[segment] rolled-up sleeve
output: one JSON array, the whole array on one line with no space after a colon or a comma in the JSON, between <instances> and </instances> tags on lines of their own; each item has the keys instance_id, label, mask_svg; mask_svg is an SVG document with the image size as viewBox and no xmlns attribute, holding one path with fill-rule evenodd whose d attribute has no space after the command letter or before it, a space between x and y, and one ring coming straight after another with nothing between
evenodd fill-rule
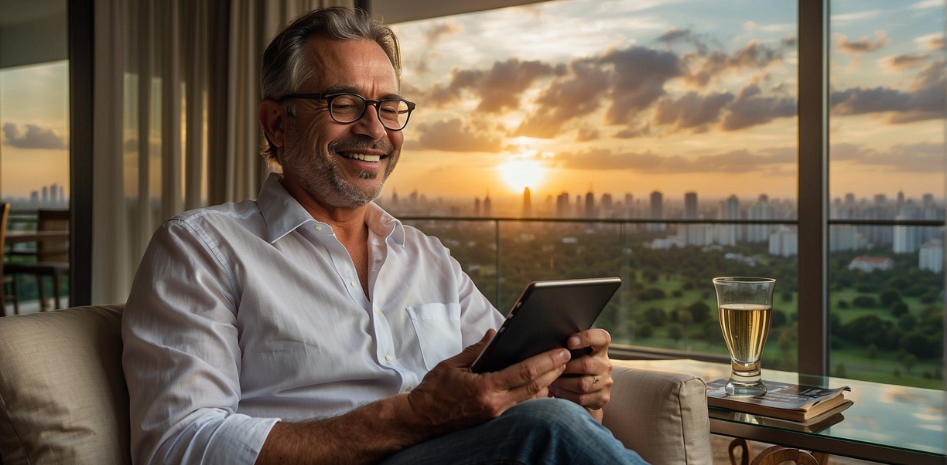
<instances>
[{"instance_id":1,"label":"rolled-up sleeve","mask_svg":"<svg viewBox=\"0 0 947 465\"><path fill-rule=\"evenodd\" d=\"M130 401L131 451L134 464L253 464L271 428L279 418L254 418L236 413L241 397L240 379L241 359L236 313L238 300L231 269L208 236L181 220L170 220L156 232L144 256L132 288L123 317L122 332L124 342L123 363Z\"/></svg>"}]
</instances>

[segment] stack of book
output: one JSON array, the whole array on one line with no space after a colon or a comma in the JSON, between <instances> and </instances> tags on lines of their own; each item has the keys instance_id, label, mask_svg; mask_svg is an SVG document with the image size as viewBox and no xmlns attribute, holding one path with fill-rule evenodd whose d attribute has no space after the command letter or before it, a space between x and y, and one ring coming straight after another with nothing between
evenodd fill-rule
<instances>
[{"instance_id":1,"label":"stack of book","mask_svg":"<svg viewBox=\"0 0 947 465\"><path fill-rule=\"evenodd\" d=\"M730 412L712 412L719 416L736 418L740 413L758 415L754 422L803 431L819 431L843 420L842 412L854 403L844 398L844 392L851 390L846 386L832 389L826 388L769 381L764 381L768 391L763 395L755 397L731 397L726 394L725 389L728 380L720 379L707 384L708 405L713 408L725 409Z\"/></svg>"}]
</instances>

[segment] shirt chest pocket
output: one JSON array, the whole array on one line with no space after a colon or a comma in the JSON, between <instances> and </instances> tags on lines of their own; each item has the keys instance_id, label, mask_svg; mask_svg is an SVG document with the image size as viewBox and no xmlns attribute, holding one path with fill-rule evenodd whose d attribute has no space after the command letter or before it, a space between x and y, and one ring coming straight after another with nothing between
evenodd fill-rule
<instances>
[{"instance_id":1,"label":"shirt chest pocket","mask_svg":"<svg viewBox=\"0 0 947 465\"><path fill-rule=\"evenodd\" d=\"M461 308L459 303L434 303L408 307L406 309L416 332L425 366L429 370L433 369L439 362L458 354L463 350L460 315Z\"/></svg>"}]
</instances>

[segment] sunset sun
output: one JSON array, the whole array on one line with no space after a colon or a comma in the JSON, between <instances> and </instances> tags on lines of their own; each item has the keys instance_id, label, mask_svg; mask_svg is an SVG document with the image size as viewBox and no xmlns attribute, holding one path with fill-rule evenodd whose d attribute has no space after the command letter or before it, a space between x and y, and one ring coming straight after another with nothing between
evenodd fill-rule
<instances>
[{"instance_id":1,"label":"sunset sun","mask_svg":"<svg viewBox=\"0 0 947 465\"><path fill-rule=\"evenodd\" d=\"M528 187L535 189L538 183L542 181L547 171L540 161L531 159L513 159L497 167L503 179L512 187L515 192L519 192Z\"/></svg>"}]
</instances>

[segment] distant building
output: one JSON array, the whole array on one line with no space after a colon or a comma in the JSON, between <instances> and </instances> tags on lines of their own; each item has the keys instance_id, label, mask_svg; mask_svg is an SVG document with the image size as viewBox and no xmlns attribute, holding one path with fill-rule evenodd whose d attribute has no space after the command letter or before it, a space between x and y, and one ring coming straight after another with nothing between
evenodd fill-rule
<instances>
[{"instance_id":1,"label":"distant building","mask_svg":"<svg viewBox=\"0 0 947 465\"><path fill-rule=\"evenodd\" d=\"M479 197L475 197L474 202L474 216L477 217L481 216L481 201Z\"/></svg>"},{"instance_id":2,"label":"distant building","mask_svg":"<svg viewBox=\"0 0 947 465\"><path fill-rule=\"evenodd\" d=\"M613 199L610 193L606 193L602 195L601 204L601 211L600 217L607 218L612 218L613 203Z\"/></svg>"},{"instance_id":3,"label":"distant building","mask_svg":"<svg viewBox=\"0 0 947 465\"><path fill-rule=\"evenodd\" d=\"M531 201L531 195L529 187L525 187L523 195L523 201L522 216L527 218L532 216Z\"/></svg>"},{"instance_id":4,"label":"distant building","mask_svg":"<svg viewBox=\"0 0 947 465\"><path fill-rule=\"evenodd\" d=\"M919 268L922 270L928 270L937 273L941 272L943 270L944 260L944 251L942 242L938 240L931 240L923 245L919 250Z\"/></svg>"},{"instance_id":5,"label":"distant building","mask_svg":"<svg viewBox=\"0 0 947 465\"><path fill-rule=\"evenodd\" d=\"M685 192L685 198L684 219L698 219L698 200L696 192Z\"/></svg>"},{"instance_id":6,"label":"distant building","mask_svg":"<svg viewBox=\"0 0 947 465\"><path fill-rule=\"evenodd\" d=\"M734 246L738 240L742 240L742 236L740 228L741 225L733 224L719 224L716 229L717 233L717 243L724 246ZM734 195L732 195L721 203L721 207L717 218L724 220L740 220L741 218L739 199Z\"/></svg>"},{"instance_id":7,"label":"distant building","mask_svg":"<svg viewBox=\"0 0 947 465\"><path fill-rule=\"evenodd\" d=\"M894 253L914 253L920 248L922 241L921 228L914 226L909 226L899 225L894 227L894 233L892 249ZM920 210L916 205L913 200L909 200L901 206L898 214L895 219L898 220L912 220L921 219Z\"/></svg>"},{"instance_id":8,"label":"distant building","mask_svg":"<svg viewBox=\"0 0 947 465\"><path fill-rule=\"evenodd\" d=\"M663 193L655 191L650 194L651 206L651 212L650 219L664 219ZM666 224L660 223L650 223L648 226L648 231L656 232L657 231L664 231L666 228Z\"/></svg>"},{"instance_id":9,"label":"distant building","mask_svg":"<svg viewBox=\"0 0 947 465\"><path fill-rule=\"evenodd\" d=\"M557 196L556 201L556 207L557 217L561 218L565 218L570 216L569 200L569 195L566 191Z\"/></svg>"},{"instance_id":10,"label":"distant building","mask_svg":"<svg viewBox=\"0 0 947 465\"><path fill-rule=\"evenodd\" d=\"M659 239L654 239L650 244L650 249L669 249L672 247L677 247L681 248L684 247L684 243L676 236L673 236L665 238Z\"/></svg>"},{"instance_id":11,"label":"distant building","mask_svg":"<svg viewBox=\"0 0 947 465\"><path fill-rule=\"evenodd\" d=\"M591 191L586 194L585 199L585 209L584 213L586 218L597 218L594 199L594 195Z\"/></svg>"},{"instance_id":12,"label":"distant building","mask_svg":"<svg viewBox=\"0 0 947 465\"><path fill-rule=\"evenodd\" d=\"M860 256L853 259L848 266L848 270L860 270L867 273L873 272L876 270L889 270L893 268L893 259L889 257L878 257Z\"/></svg>"},{"instance_id":13,"label":"distant building","mask_svg":"<svg viewBox=\"0 0 947 465\"><path fill-rule=\"evenodd\" d=\"M839 226L832 226L829 231L830 239L830 252L852 250L858 250L860 247L859 235L856 227L849 225L843 225Z\"/></svg>"},{"instance_id":14,"label":"distant building","mask_svg":"<svg viewBox=\"0 0 947 465\"><path fill-rule=\"evenodd\" d=\"M488 193L483 202L483 216L486 217L492 217L492 204Z\"/></svg>"},{"instance_id":15,"label":"distant building","mask_svg":"<svg viewBox=\"0 0 947 465\"><path fill-rule=\"evenodd\" d=\"M788 257L798 253L798 243L797 234L789 228L785 226L781 226L769 236L769 255Z\"/></svg>"},{"instance_id":16,"label":"distant building","mask_svg":"<svg viewBox=\"0 0 947 465\"><path fill-rule=\"evenodd\" d=\"M747 212L749 220L774 220L773 209L769 204L767 195L763 194L756 203L750 206ZM767 242L773 229L772 225L762 224L752 224L747 226L747 241L753 243Z\"/></svg>"},{"instance_id":17,"label":"distant building","mask_svg":"<svg viewBox=\"0 0 947 465\"><path fill-rule=\"evenodd\" d=\"M693 245L702 247L712 245L714 242L714 225L708 224L690 224L682 226L686 232L684 240L687 245Z\"/></svg>"}]
</instances>

